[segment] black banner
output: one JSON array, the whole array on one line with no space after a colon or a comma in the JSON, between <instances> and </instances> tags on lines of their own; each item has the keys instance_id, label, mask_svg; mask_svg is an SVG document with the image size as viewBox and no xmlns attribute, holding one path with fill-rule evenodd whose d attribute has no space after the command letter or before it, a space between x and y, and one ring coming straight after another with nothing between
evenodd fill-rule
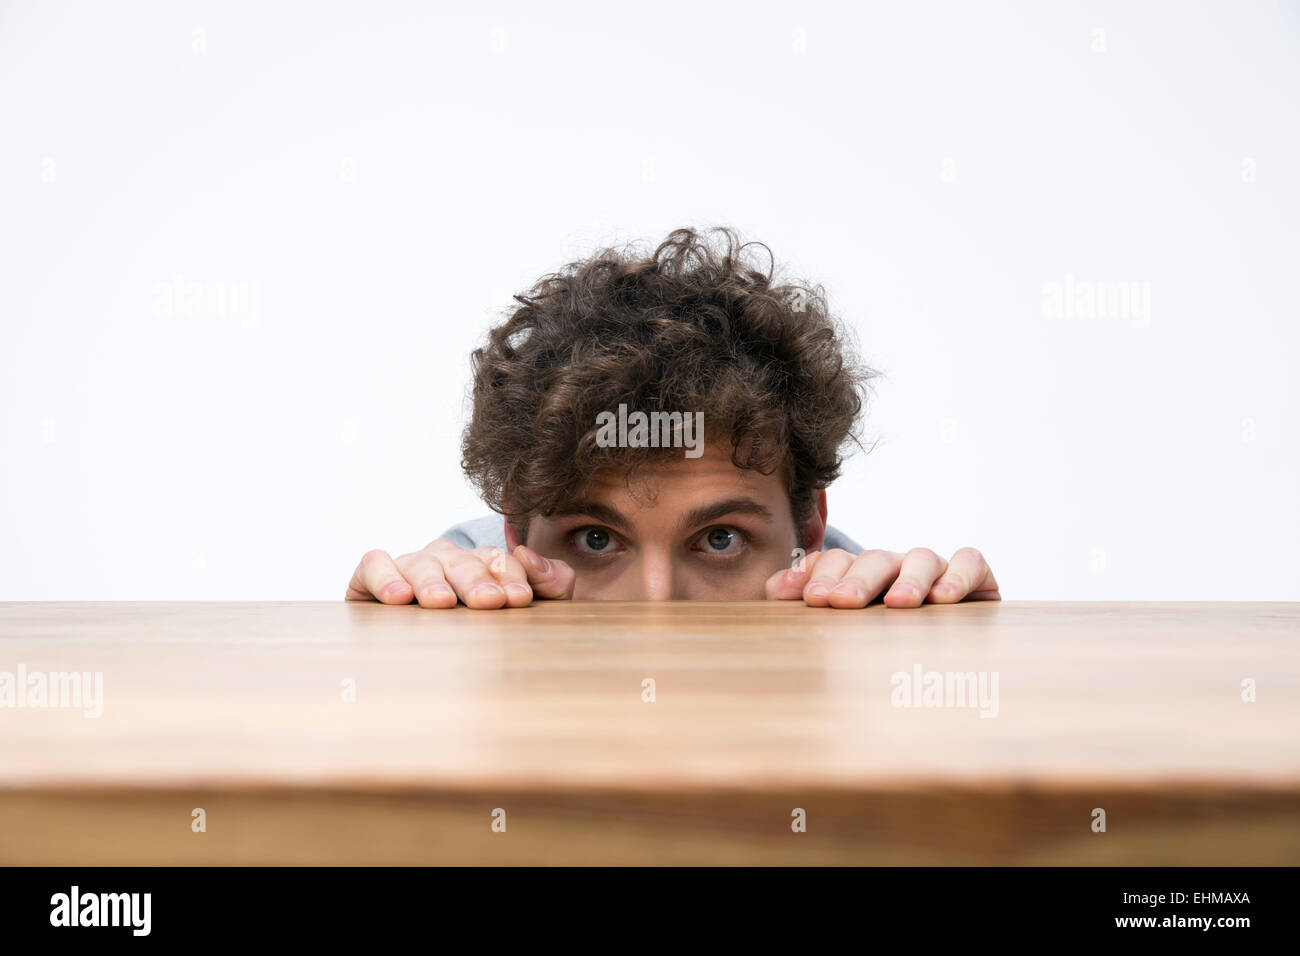
<instances>
[{"instance_id":1,"label":"black banner","mask_svg":"<svg viewBox=\"0 0 1300 956\"><path fill-rule=\"evenodd\" d=\"M6 942L58 943L63 936L81 946L189 942L291 940L296 943L376 940L395 933L452 945L451 929L488 943L519 934L537 945L559 933L578 936L600 929L611 946L658 939L663 946L683 942L678 926L696 938L806 940L847 933L848 940L913 939L917 944L1131 938L1138 945L1199 941L1217 947L1275 938L1291 925L1296 871L1290 868L725 868L673 869L305 868L49 868L0 868L0 907Z\"/></svg>"}]
</instances>

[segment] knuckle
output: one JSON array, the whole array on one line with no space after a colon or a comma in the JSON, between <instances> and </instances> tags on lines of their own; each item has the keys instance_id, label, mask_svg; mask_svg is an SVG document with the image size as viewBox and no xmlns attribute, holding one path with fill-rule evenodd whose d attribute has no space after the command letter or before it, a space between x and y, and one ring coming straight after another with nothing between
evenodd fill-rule
<instances>
[{"instance_id":1,"label":"knuckle","mask_svg":"<svg viewBox=\"0 0 1300 956\"><path fill-rule=\"evenodd\" d=\"M936 552L929 548L921 547L912 549L908 553L908 557L923 559L930 562L941 562L942 560Z\"/></svg>"},{"instance_id":2,"label":"knuckle","mask_svg":"<svg viewBox=\"0 0 1300 956\"><path fill-rule=\"evenodd\" d=\"M363 568L373 569L383 565L387 562L391 560L387 552L377 549L366 552L363 556L361 562Z\"/></svg>"},{"instance_id":3,"label":"knuckle","mask_svg":"<svg viewBox=\"0 0 1300 956\"><path fill-rule=\"evenodd\" d=\"M446 538L439 538L429 543L423 550L432 553L439 554L449 552L462 552L467 550L460 545Z\"/></svg>"},{"instance_id":4,"label":"knuckle","mask_svg":"<svg viewBox=\"0 0 1300 956\"><path fill-rule=\"evenodd\" d=\"M482 546L469 552L482 566L496 576L507 572L510 559L501 549L491 546Z\"/></svg>"},{"instance_id":5,"label":"knuckle","mask_svg":"<svg viewBox=\"0 0 1300 956\"><path fill-rule=\"evenodd\" d=\"M440 561L447 569L456 571L477 570L486 570L486 560L476 551L468 551L463 549L440 556Z\"/></svg>"},{"instance_id":6,"label":"knuckle","mask_svg":"<svg viewBox=\"0 0 1300 956\"><path fill-rule=\"evenodd\" d=\"M811 566L809 584L816 581L838 580L851 567L854 557L842 549L833 549L821 553L815 563Z\"/></svg>"},{"instance_id":7,"label":"knuckle","mask_svg":"<svg viewBox=\"0 0 1300 956\"><path fill-rule=\"evenodd\" d=\"M444 580L438 575L430 573L425 573L414 579L409 582L417 593L423 593L438 585L445 584Z\"/></svg>"},{"instance_id":8,"label":"knuckle","mask_svg":"<svg viewBox=\"0 0 1300 956\"><path fill-rule=\"evenodd\" d=\"M984 561L984 557L980 551L972 547L962 547L955 552L953 556L953 560L962 559L971 561L975 563L980 563Z\"/></svg>"},{"instance_id":9,"label":"knuckle","mask_svg":"<svg viewBox=\"0 0 1300 956\"><path fill-rule=\"evenodd\" d=\"M520 560L512 555L503 552L489 561L489 567L492 572L497 575L510 578L523 578L527 576L524 566Z\"/></svg>"}]
</instances>

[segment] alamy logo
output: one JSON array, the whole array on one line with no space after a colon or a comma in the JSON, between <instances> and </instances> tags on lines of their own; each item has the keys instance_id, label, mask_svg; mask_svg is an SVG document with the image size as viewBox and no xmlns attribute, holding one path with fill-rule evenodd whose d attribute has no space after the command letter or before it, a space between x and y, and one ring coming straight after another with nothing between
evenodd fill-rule
<instances>
[{"instance_id":1,"label":"alamy logo","mask_svg":"<svg viewBox=\"0 0 1300 956\"><path fill-rule=\"evenodd\" d=\"M1049 319L1122 320L1129 321L1134 328L1147 328L1151 323L1151 283L1143 281L1101 281L1081 279L1067 273L1063 282L1055 281L1045 282L1043 289L1043 315Z\"/></svg>"},{"instance_id":2,"label":"alamy logo","mask_svg":"<svg viewBox=\"0 0 1300 956\"><path fill-rule=\"evenodd\" d=\"M154 291L154 316L164 319L240 321L245 328L257 327L260 319L261 290L258 282L223 280L191 280L179 275L172 280L158 283Z\"/></svg>"},{"instance_id":3,"label":"alamy logo","mask_svg":"<svg viewBox=\"0 0 1300 956\"><path fill-rule=\"evenodd\" d=\"M915 664L912 672L895 672L889 681L894 688L891 694L891 705L901 708L979 708L981 718L995 718L999 712L998 693L999 672L955 672L924 671L921 664Z\"/></svg>"},{"instance_id":4,"label":"alamy logo","mask_svg":"<svg viewBox=\"0 0 1300 956\"><path fill-rule=\"evenodd\" d=\"M50 925L57 927L131 927L134 936L149 936L151 928L151 893L81 893L77 885L73 885L69 893L56 893L51 898Z\"/></svg>"},{"instance_id":5,"label":"alamy logo","mask_svg":"<svg viewBox=\"0 0 1300 956\"><path fill-rule=\"evenodd\" d=\"M36 708L81 709L85 718L100 718L103 712L103 672L56 672L28 671L25 664L20 663L16 672L0 671L0 708Z\"/></svg>"},{"instance_id":6,"label":"alamy logo","mask_svg":"<svg viewBox=\"0 0 1300 956\"><path fill-rule=\"evenodd\" d=\"M627 412L627 404L620 404L617 413L602 410L596 417L596 443L601 448L618 447L641 448L680 447L685 449L685 458L698 458L703 454L704 431L703 412Z\"/></svg>"}]
</instances>

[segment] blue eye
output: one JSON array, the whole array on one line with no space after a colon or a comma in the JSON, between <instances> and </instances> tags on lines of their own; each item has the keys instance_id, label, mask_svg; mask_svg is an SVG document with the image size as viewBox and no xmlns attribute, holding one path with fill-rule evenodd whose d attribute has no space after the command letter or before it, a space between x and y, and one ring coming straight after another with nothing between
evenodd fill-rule
<instances>
[{"instance_id":1,"label":"blue eye","mask_svg":"<svg viewBox=\"0 0 1300 956\"><path fill-rule=\"evenodd\" d=\"M610 531L598 527L578 528L569 535L573 548L582 555L592 556L615 553L616 549L614 540Z\"/></svg>"},{"instance_id":2,"label":"blue eye","mask_svg":"<svg viewBox=\"0 0 1300 956\"><path fill-rule=\"evenodd\" d=\"M712 550L719 551L723 551L728 550L736 539L735 533L726 530L728 528L713 528L705 537L705 539Z\"/></svg>"}]
</instances>

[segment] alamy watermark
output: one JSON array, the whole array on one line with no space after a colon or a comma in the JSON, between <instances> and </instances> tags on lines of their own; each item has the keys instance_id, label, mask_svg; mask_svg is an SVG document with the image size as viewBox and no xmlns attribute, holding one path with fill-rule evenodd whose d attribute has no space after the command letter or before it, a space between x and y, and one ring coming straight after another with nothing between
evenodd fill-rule
<instances>
[{"instance_id":1,"label":"alamy watermark","mask_svg":"<svg viewBox=\"0 0 1300 956\"><path fill-rule=\"evenodd\" d=\"M685 448L685 458L698 458L703 454L704 432L704 412L628 412L626 404L619 404L617 414L611 411L601 411L596 418L596 442L599 447L643 448L676 447Z\"/></svg>"},{"instance_id":2,"label":"alamy watermark","mask_svg":"<svg viewBox=\"0 0 1300 956\"><path fill-rule=\"evenodd\" d=\"M151 931L151 892L139 893L83 892L78 885L72 885L68 893L56 893L50 898L51 910L49 921L53 927L129 927L135 937L148 936Z\"/></svg>"},{"instance_id":3,"label":"alamy watermark","mask_svg":"<svg viewBox=\"0 0 1300 956\"><path fill-rule=\"evenodd\" d=\"M261 317L261 288L259 282L243 280L197 280L178 275L171 280L157 283L154 289L153 310L155 317L163 319L237 321L246 328L258 327Z\"/></svg>"},{"instance_id":4,"label":"alamy watermark","mask_svg":"<svg viewBox=\"0 0 1300 956\"><path fill-rule=\"evenodd\" d=\"M1151 283L1146 281L1101 281L1081 279L1067 273L1063 281L1047 281L1043 287L1043 313L1046 318L1057 319L1117 320L1128 321L1136 328L1145 328L1151 324Z\"/></svg>"},{"instance_id":5,"label":"alamy watermark","mask_svg":"<svg viewBox=\"0 0 1300 956\"><path fill-rule=\"evenodd\" d=\"M100 718L103 712L103 672L56 672L28 671L25 664L19 663L16 672L0 670L0 709L15 708L81 709L85 718Z\"/></svg>"},{"instance_id":6,"label":"alamy watermark","mask_svg":"<svg viewBox=\"0 0 1300 956\"><path fill-rule=\"evenodd\" d=\"M891 705L900 708L965 708L978 709L981 718L997 717L1000 708L998 699L999 671L983 672L927 671L918 662L911 672L899 671L891 675Z\"/></svg>"}]
</instances>

